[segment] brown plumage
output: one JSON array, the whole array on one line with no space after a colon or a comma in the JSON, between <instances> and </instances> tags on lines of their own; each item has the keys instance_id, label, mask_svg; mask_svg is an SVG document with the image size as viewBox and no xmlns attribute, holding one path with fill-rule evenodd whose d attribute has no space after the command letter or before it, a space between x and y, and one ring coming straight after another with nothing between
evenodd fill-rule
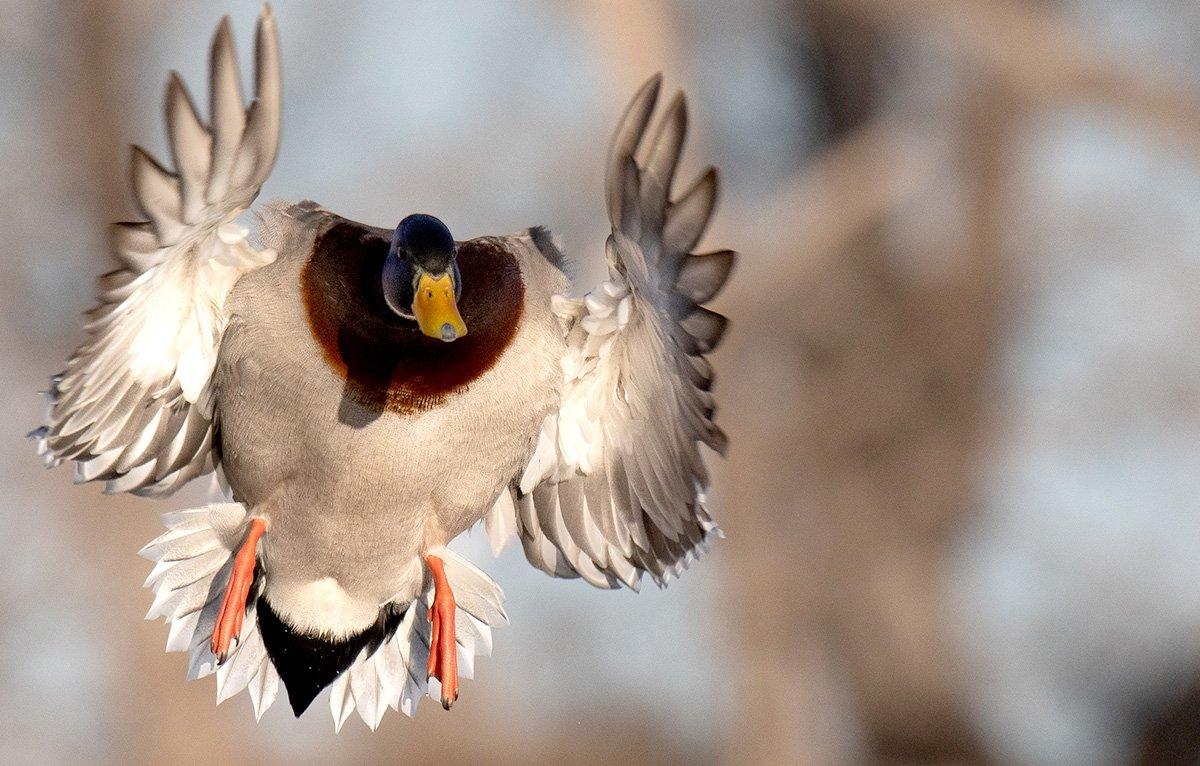
<instances>
[{"instance_id":1,"label":"brown plumage","mask_svg":"<svg viewBox=\"0 0 1200 766\"><path fill-rule=\"evenodd\" d=\"M322 349L327 363L346 381L346 394L362 407L373 412L408 414L433 409L489 370L514 337L522 315L524 286L516 259L494 239L485 237L460 243L457 258L462 278L462 294L458 304L469 333L451 345L423 335L412 322L396 315L384 302L379 276L389 248L390 231L341 219L316 239L311 258L302 271L302 292L310 328Z\"/></svg>"}]
</instances>

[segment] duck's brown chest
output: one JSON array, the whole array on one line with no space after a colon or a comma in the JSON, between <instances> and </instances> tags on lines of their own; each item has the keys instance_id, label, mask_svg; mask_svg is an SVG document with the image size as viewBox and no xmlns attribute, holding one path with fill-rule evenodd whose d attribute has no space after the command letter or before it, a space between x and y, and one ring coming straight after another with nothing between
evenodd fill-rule
<instances>
[{"instance_id":1,"label":"duck's brown chest","mask_svg":"<svg viewBox=\"0 0 1200 766\"><path fill-rule=\"evenodd\" d=\"M337 223L317 238L311 258L301 270L301 288L308 324L328 366L345 382L345 394L368 411L406 414L425 411L441 405L492 368L512 342L522 319L525 290L517 260L495 240L483 238L460 243L458 261L463 283L459 306L469 334L449 344L422 335L411 321L394 315L384 301L380 277L388 249L386 232L348 223Z\"/></svg>"}]
</instances>

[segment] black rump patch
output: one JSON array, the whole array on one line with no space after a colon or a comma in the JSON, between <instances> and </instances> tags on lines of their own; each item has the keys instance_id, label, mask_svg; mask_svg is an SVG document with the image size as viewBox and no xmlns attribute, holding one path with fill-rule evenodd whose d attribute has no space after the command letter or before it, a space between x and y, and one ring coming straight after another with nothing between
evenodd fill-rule
<instances>
[{"instance_id":1,"label":"black rump patch","mask_svg":"<svg viewBox=\"0 0 1200 766\"><path fill-rule=\"evenodd\" d=\"M297 719L304 712L319 693L347 670L365 647L376 648L394 633L405 612L390 605L381 610L379 621L362 633L335 641L302 633L287 625L273 610L265 597L259 597L257 604L258 627L266 650L287 691L289 702Z\"/></svg>"}]
</instances>

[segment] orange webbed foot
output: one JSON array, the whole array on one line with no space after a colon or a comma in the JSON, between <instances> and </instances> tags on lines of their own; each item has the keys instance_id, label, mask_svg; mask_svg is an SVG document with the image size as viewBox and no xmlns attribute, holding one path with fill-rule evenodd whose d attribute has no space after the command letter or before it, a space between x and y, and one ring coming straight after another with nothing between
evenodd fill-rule
<instances>
[{"instance_id":1,"label":"orange webbed foot","mask_svg":"<svg viewBox=\"0 0 1200 766\"><path fill-rule=\"evenodd\" d=\"M458 697L457 648L455 622L456 607L452 590L445 575L443 560L431 555L426 557L426 562L431 572L435 586L434 601L427 614L432 627L427 678L438 678L441 686L441 704L447 711Z\"/></svg>"},{"instance_id":2,"label":"orange webbed foot","mask_svg":"<svg viewBox=\"0 0 1200 766\"><path fill-rule=\"evenodd\" d=\"M250 587L253 583L257 557L257 544L268 526L264 519L252 519L245 538L235 557L218 616L212 634L210 647L213 654L217 656L219 663L223 663L228 657L236 638L241 635Z\"/></svg>"}]
</instances>

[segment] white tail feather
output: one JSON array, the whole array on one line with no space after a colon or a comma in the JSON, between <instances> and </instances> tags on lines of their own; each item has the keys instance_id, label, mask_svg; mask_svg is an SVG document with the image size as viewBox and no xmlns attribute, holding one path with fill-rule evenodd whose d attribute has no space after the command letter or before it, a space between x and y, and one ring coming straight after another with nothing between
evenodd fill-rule
<instances>
[{"instance_id":1,"label":"white tail feather","mask_svg":"<svg viewBox=\"0 0 1200 766\"><path fill-rule=\"evenodd\" d=\"M252 593L241 633L225 664L219 666L210 649L211 634L234 555L245 533L248 513L241 503L224 502L163 515L167 531L141 549L140 555L156 563L145 583L156 595L146 619L162 617L171 625L165 650L189 652L188 680L217 673L217 703L247 690L258 720L277 697L281 681L263 645L257 622L256 592ZM388 707L412 717L421 698L430 692L426 674L431 628L427 611L433 600L432 584L407 610L395 632L379 648L367 648L331 686L331 710L338 730L355 710L371 729L376 729ZM443 559L447 576L459 607L456 613L460 676L472 677L475 657L491 655L491 627L507 625L502 589L476 566L449 550L439 549L436 554Z\"/></svg>"}]
</instances>

